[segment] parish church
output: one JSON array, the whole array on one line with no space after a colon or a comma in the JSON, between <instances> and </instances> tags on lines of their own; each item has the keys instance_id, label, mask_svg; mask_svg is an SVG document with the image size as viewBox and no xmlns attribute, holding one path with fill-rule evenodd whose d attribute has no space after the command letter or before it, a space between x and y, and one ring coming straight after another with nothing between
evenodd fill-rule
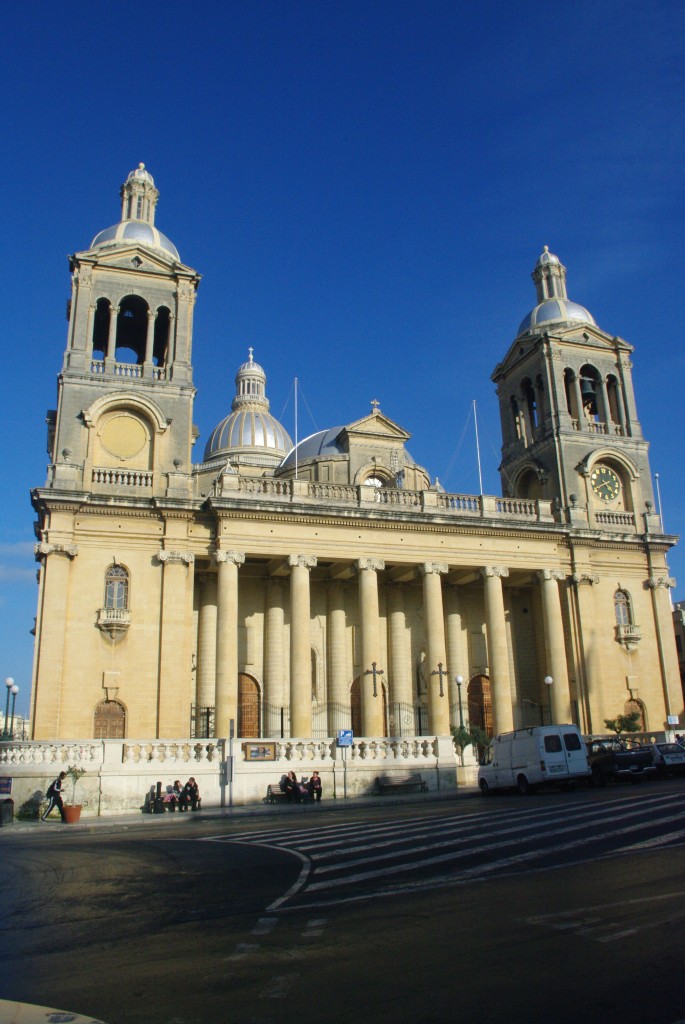
<instances>
[{"instance_id":1,"label":"parish church","mask_svg":"<svg viewBox=\"0 0 685 1024\"><path fill-rule=\"evenodd\" d=\"M632 385L632 345L597 324L590 311L568 297L565 266L545 247L532 270L531 309L503 347L491 378L500 398L502 495L447 493L409 453L410 434L377 404L296 443L269 410L267 371L254 350L234 346L235 392L231 407L206 439L197 437L193 364L214 357L200 342L193 348L193 318L201 278L156 225L157 186L142 163L121 186L120 220L70 257L71 285L66 344L58 372L56 407L47 413L49 473L32 493L39 569L30 727L33 741L217 739L334 742L340 730L352 731L354 742L444 740L459 725L493 734L543 722L576 722L584 733L604 731L604 718L635 710L645 731L683 727L683 700L673 632L667 552L676 538L665 535L654 502L648 453Z\"/></svg>"}]
</instances>

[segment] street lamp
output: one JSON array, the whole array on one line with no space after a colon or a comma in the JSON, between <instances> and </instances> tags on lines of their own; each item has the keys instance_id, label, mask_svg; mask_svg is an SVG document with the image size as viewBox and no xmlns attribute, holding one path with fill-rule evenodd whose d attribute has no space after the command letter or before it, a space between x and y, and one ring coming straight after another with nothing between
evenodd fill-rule
<instances>
[{"instance_id":1,"label":"street lamp","mask_svg":"<svg viewBox=\"0 0 685 1024\"><path fill-rule=\"evenodd\" d=\"M2 735L2 739L6 739L9 738L8 722L9 714L9 706L11 690L14 685L14 679L8 676L5 680L5 684L7 688L7 696L5 714Z\"/></svg>"},{"instance_id":2,"label":"street lamp","mask_svg":"<svg viewBox=\"0 0 685 1024\"><path fill-rule=\"evenodd\" d=\"M11 687L12 699L11 719L9 739L13 739L14 720L15 712L16 697L19 691L19 688L16 684Z\"/></svg>"},{"instance_id":3,"label":"street lamp","mask_svg":"<svg viewBox=\"0 0 685 1024\"><path fill-rule=\"evenodd\" d=\"M552 705L551 688L554 681L552 675L547 675L544 679L544 684L548 687L549 697L550 719L550 723L553 724Z\"/></svg>"},{"instance_id":4,"label":"street lamp","mask_svg":"<svg viewBox=\"0 0 685 1024\"><path fill-rule=\"evenodd\" d=\"M455 681L457 686L458 692L458 701L459 721L460 729L464 729L464 724L462 706L462 701L461 688L464 681L462 675L457 675Z\"/></svg>"}]
</instances>

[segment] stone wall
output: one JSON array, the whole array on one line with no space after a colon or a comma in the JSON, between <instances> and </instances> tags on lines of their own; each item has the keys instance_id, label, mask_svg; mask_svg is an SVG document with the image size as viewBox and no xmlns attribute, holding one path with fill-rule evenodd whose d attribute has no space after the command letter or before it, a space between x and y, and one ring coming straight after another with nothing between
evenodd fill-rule
<instances>
[{"instance_id":1,"label":"stone wall","mask_svg":"<svg viewBox=\"0 0 685 1024\"><path fill-rule=\"evenodd\" d=\"M355 739L352 748L338 748L334 739L236 740L231 747L229 741L208 739L148 740L112 740L72 742L0 742L0 776L14 801L15 816L36 817L48 787L57 774L72 765L85 769L85 774L78 780L74 798L70 779L65 779L65 803L81 803L83 816L101 816L142 811L148 791L160 781L163 789L178 779L183 785L191 775L198 781L204 809L264 803L268 785L277 783L282 775L293 769L299 779L318 769L322 780L324 800L372 795L377 776L418 770L431 790L455 790L457 783L457 757L450 737L423 737L396 739Z\"/></svg>"}]
</instances>

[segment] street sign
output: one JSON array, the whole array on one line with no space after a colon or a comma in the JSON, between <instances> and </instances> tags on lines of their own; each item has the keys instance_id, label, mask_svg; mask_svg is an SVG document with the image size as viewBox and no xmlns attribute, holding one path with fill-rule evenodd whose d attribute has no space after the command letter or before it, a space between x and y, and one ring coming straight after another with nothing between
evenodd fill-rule
<instances>
[{"instance_id":1,"label":"street sign","mask_svg":"<svg viewBox=\"0 0 685 1024\"><path fill-rule=\"evenodd\" d=\"M351 747L353 744L353 734L352 730L338 730L337 735L337 743L338 747Z\"/></svg>"}]
</instances>

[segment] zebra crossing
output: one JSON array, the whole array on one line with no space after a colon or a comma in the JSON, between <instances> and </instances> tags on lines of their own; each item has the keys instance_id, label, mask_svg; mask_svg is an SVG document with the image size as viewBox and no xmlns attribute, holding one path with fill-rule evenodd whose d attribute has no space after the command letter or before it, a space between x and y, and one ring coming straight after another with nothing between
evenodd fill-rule
<instances>
[{"instance_id":1,"label":"zebra crossing","mask_svg":"<svg viewBox=\"0 0 685 1024\"><path fill-rule=\"evenodd\" d=\"M300 859L300 873L291 888L269 906L268 912L294 908L315 908L483 881L491 877L561 867L587 861L685 844L684 801L680 786L670 791L641 792L635 800L619 795L599 801L566 802L537 806L533 803L456 815L452 813L390 820L333 822L314 826L280 827L208 837L201 841L256 845L285 852Z\"/></svg>"}]
</instances>

